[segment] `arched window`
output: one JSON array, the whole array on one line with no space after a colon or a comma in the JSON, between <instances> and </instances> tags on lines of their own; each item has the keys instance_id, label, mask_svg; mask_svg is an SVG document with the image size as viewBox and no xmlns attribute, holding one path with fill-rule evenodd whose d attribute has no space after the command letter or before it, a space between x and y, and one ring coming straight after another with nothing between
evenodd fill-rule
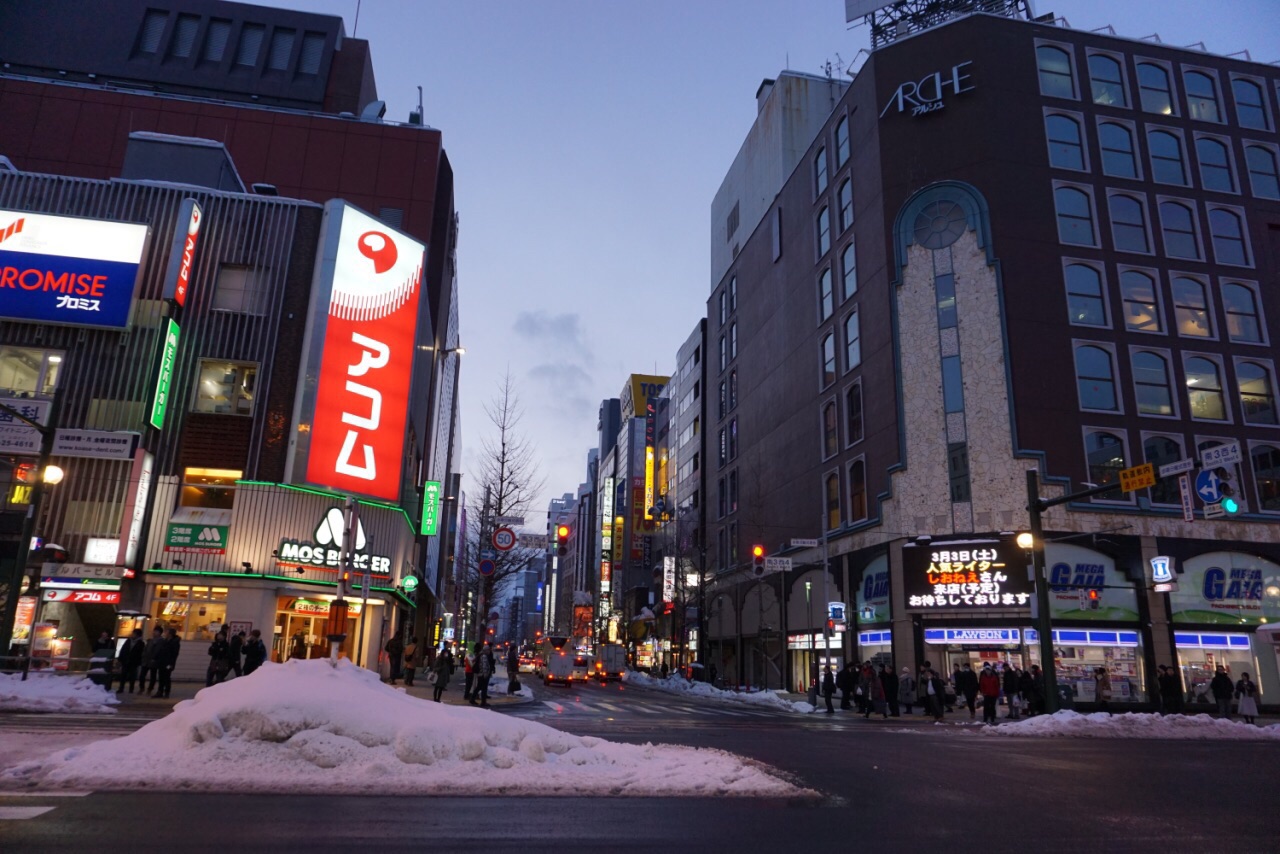
<instances>
[{"instance_id":1,"label":"arched window","mask_svg":"<svg viewBox=\"0 0 1280 854\"><path fill-rule=\"evenodd\" d=\"M840 187L838 197L839 201L840 231L842 232L848 229L853 223L853 197L851 181L845 180Z\"/></svg>"},{"instance_id":2,"label":"arched window","mask_svg":"<svg viewBox=\"0 0 1280 854\"><path fill-rule=\"evenodd\" d=\"M1136 179L1138 174L1132 133L1127 126L1114 122L1104 122L1099 125L1099 139L1103 172L1109 176Z\"/></svg>"},{"instance_id":3,"label":"arched window","mask_svg":"<svg viewBox=\"0 0 1280 854\"><path fill-rule=\"evenodd\" d=\"M1217 421L1226 421L1226 414L1218 365L1208 359L1200 357L1188 357L1185 362L1186 383L1190 407L1190 412L1193 418Z\"/></svg>"},{"instance_id":4,"label":"arched window","mask_svg":"<svg viewBox=\"0 0 1280 854\"><path fill-rule=\"evenodd\" d=\"M827 530L837 530L841 525L840 490L839 476L837 472L827 475L826 482L826 499L825 504L826 508Z\"/></svg>"},{"instance_id":5,"label":"arched window","mask_svg":"<svg viewBox=\"0 0 1280 854\"><path fill-rule=\"evenodd\" d=\"M837 406L834 400L823 406L823 459L830 458L838 452L838 425Z\"/></svg>"},{"instance_id":6,"label":"arched window","mask_svg":"<svg viewBox=\"0 0 1280 854\"><path fill-rule=\"evenodd\" d=\"M1144 460L1158 469L1162 466L1179 461L1183 458L1181 445L1177 441L1165 436L1149 436L1143 442ZM1150 500L1155 504L1180 505L1180 489L1176 478L1167 477L1158 479L1155 485L1150 488Z\"/></svg>"},{"instance_id":7,"label":"arched window","mask_svg":"<svg viewBox=\"0 0 1280 854\"><path fill-rule=\"evenodd\" d=\"M1265 130L1270 130L1262 87L1254 81L1245 79L1234 79L1231 84L1236 106L1237 119L1240 126L1254 129Z\"/></svg>"},{"instance_id":8,"label":"arched window","mask_svg":"<svg viewBox=\"0 0 1280 854\"><path fill-rule=\"evenodd\" d=\"M857 521L867 518L867 512L865 465L862 460L856 460L849 467L850 521Z\"/></svg>"},{"instance_id":9,"label":"arched window","mask_svg":"<svg viewBox=\"0 0 1280 854\"><path fill-rule=\"evenodd\" d=\"M1186 337L1212 337L1213 330L1205 283L1185 276L1174 276L1171 281L1175 314L1175 324L1178 335Z\"/></svg>"},{"instance_id":10,"label":"arched window","mask_svg":"<svg viewBox=\"0 0 1280 854\"><path fill-rule=\"evenodd\" d=\"M1088 57L1088 64L1093 101L1098 104L1119 107L1128 106L1120 63L1113 57L1100 54L1093 54Z\"/></svg>"},{"instance_id":11,"label":"arched window","mask_svg":"<svg viewBox=\"0 0 1280 854\"><path fill-rule=\"evenodd\" d=\"M1093 431L1086 435L1086 447L1089 481L1099 485L1119 481L1119 472L1126 467L1124 445L1120 437L1112 433L1104 431ZM1118 489L1097 496L1094 500L1125 500L1125 494Z\"/></svg>"},{"instance_id":12,"label":"arched window","mask_svg":"<svg viewBox=\"0 0 1280 854\"><path fill-rule=\"evenodd\" d=\"M1202 258L1192 212L1186 205L1178 202L1166 201L1160 203L1160 214L1165 254L1170 257L1198 260Z\"/></svg>"},{"instance_id":13,"label":"arched window","mask_svg":"<svg viewBox=\"0 0 1280 854\"><path fill-rule=\"evenodd\" d=\"M1082 264L1070 264L1065 269L1065 275L1069 309L1069 316L1071 324L1103 327L1108 326L1100 273L1093 267Z\"/></svg>"},{"instance_id":14,"label":"arched window","mask_svg":"<svg viewBox=\"0 0 1280 854\"><path fill-rule=\"evenodd\" d=\"M1270 370L1262 364L1246 361L1237 363L1236 372L1241 404L1245 423L1273 425L1278 424L1275 404L1275 393Z\"/></svg>"},{"instance_id":15,"label":"arched window","mask_svg":"<svg viewBox=\"0 0 1280 854\"><path fill-rule=\"evenodd\" d=\"M844 249L841 257L843 284L843 298L847 299L857 292L857 269L855 243L853 239Z\"/></svg>"},{"instance_id":16,"label":"arched window","mask_svg":"<svg viewBox=\"0 0 1280 854\"><path fill-rule=\"evenodd\" d=\"M1117 250L1142 253L1149 253L1150 249L1145 219L1145 210L1141 202L1134 197L1116 194L1109 197L1113 242Z\"/></svg>"},{"instance_id":17,"label":"arched window","mask_svg":"<svg viewBox=\"0 0 1280 854\"><path fill-rule=\"evenodd\" d=\"M857 367L861 362L860 327L858 311L856 309L844 320L844 329L846 352L846 370Z\"/></svg>"},{"instance_id":18,"label":"arched window","mask_svg":"<svg viewBox=\"0 0 1280 854\"><path fill-rule=\"evenodd\" d=\"M1141 108L1147 112L1168 115L1174 114L1169 75L1164 67L1151 62L1138 62L1137 69Z\"/></svg>"},{"instance_id":19,"label":"arched window","mask_svg":"<svg viewBox=\"0 0 1280 854\"><path fill-rule=\"evenodd\" d=\"M1280 199L1280 171L1277 167L1277 158L1274 150L1257 144L1245 145L1245 157L1254 196L1275 199Z\"/></svg>"},{"instance_id":20,"label":"arched window","mask_svg":"<svg viewBox=\"0 0 1280 854\"><path fill-rule=\"evenodd\" d=\"M1163 321L1154 282L1151 277L1143 273L1128 269L1120 274L1120 286L1126 326L1131 330L1156 333L1164 333Z\"/></svg>"},{"instance_id":21,"label":"arched window","mask_svg":"<svg viewBox=\"0 0 1280 854\"><path fill-rule=\"evenodd\" d=\"M848 117L843 117L837 125L835 132L837 165L837 169L842 168L849 158L850 149Z\"/></svg>"},{"instance_id":22,"label":"arched window","mask_svg":"<svg viewBox=\"0 0 1280 854\"><path fill-rule=\"evenodd\" d=\"M822 364L821 385L824 389L836 380L836 350L834 333L829 332L821 340L821 356Z\"/></svg>"},{"instance_id":23,"label":"arched window","mask_svg":"<svg viewBox=\"0 0 1280 854\"><path fill-rule=\"evenodd\" d=\"M860 383L855 383L848 388L845 394L846 424L846 442L851 445L860 441L864 438L863 414L863 407Z\"/></svg>"},{"instance_id":24,"label":"arched window","mask_svg":"<svg viewBox=\"0 0 1280 854\"><path fill-rule=\"evenodd\" d=\"M1047 97L1076 98L1070 57L1066 51L1054 46L1045 45L1037 48L1036 53L1041 93Z\"/></svg>"},{"instance_id":25,"label":"arched window","mask_svg":"<svg viewBox=\"0 0 1280 854\"><path fill-rule=\"evenodd\" d=\"M830 267L821 272L819 283L819 297L820 321L826 321L833 313L834 301L832 278Z\"/></svg>"},{"instance_id":26,"label":"arched window","mask_svg":"<svg viewBox=\"0 0 1280 854\"><path fill-rule=\"evenodd\" d=\"M1257 296L1253 288L1237 283L1224 283L1222 287L1222 295L1227 324L1228 337L1234 342L1259 343L1263 341L1261 320L1259 314Z\"/></svg>"},{"instance_id":27,"label":"arched window","mask_svg":"<svg viewBox=\"0 0 1280 854\"><path fill-rule=\"evenodd\" d=\"M1163 357L1153 352L1139 351L1133 355L1132 361L1136 401L1139 414L1163 416L1172 416L1174 412L1167 363Z\"/></svg>"},{"instance_id":28,"label":"arched window","mask_svg":"<svg viewBox=\"0 0 1280 854\"><path fill-rule=\"evenodd\" d=\"M1250 452L1254 482L1256 487L1259 509L1263 511L1280 511L1280 449L1270 445L1260 445L1252 448Z\"/></svg>"},{"instance_id":29,"label":"arched window","mask_svg":"<svg viewBox=\"0 0 1280 854\"><path fill-rule=\"evenodd\" d=\"M1197 156L1200 164L1201 180L1204 188L1224 192L1235 192L1236 188L1230 162L1227 148L1221 141L1210 138L1198 138L1196 142Z\"/></svg>"},{"instance_id":30,"label":"arched window","mask_svg":"<svg viewBox=\"0 0 1280 854\"><path fill-rule=\"evenodd\" d=\"M1074 187L1059 187L1054 192L1057 217L1059 238L1061 242L1076 245L1095 246L1096 242L1090 200L1086 193Z\"/></svg>"},{"instance_id":31,"label":"arched window","mask_svg":"<svg viewBox=\"0 0 1280 854\"><path fill-rule=\"evenodd\" d=\"M1152 166L1152 179L1160 183L1183 185L1187 184L1181 140L1173 133L1159 130L1155 130L1148 133L1148 142Z\"/></svg>"},{"instance_id":32,"label":"arched window","mask_svg":"<svg viewBox=\"0 0 1280 854\"><path fill-rule=\"evenodd\" d=\"M1221 122L1216 85L1211 75L1197 71L1187 71L1184 76L1189 116L1194 119L1212 122Z\"/></svg>"},{"instance_id":33,"label":"arched window","mask_svg":"<svg viewBox=\"0 0 1280 854\"><path fill-rule=\"evenodd\" d=\"M1046 117L1046 134L1049 146L1049 156L1051 165L1060 168L1085 171L1085 163L1079 123L1075 119L1059 114L1052 114Z\"/></svg>"},{"instance_id":34,"label":"arched window","mask_svg":"<svg viewBox=\"0 0 1280 854\"><path fill-rule=\"evenodd\" d=\"M1241 266L1249 266L1249 261L1240 217L1232 211L1221 208L1210 208L1208 218L1216 262Z\"/></svg>"},{"instance_id":35,"label":"arched window","mask_svg":"<svg viewBox=\"0 0 1280 854\"><path fill-rule=\"evenodd\" d=\"M1111 356L1109 352L1097 346L1085 345L1076 348L1076 369L1080 404L1083 409L1110 411L1118 410L1114 379L1114 371Z\"/></svg>"}]
</instances>

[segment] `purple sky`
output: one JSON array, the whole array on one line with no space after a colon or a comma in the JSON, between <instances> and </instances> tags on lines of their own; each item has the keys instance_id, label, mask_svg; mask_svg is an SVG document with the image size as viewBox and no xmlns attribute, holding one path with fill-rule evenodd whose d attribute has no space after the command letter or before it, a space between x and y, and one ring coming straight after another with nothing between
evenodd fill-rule
<instances>
[{"instance_id":1,"label":"purple sky","mask_svg":"<svg viewBox=\"0 0 1280 854\"><path fill-rule=\"evenodd\" d=\"M866 27L846 28L843 0L409 0L363 0L356 23L357 0L266 0L269 4L343 16L348 33L370 40L379 94L388 104L387 119L405 121L422 85L426 123L441 130L456 177L456 202L461 222L458 256L463 346L462 401L465 488L473 488L474 455L490 425L482 410L509 369L526 413L521 428L537 448L548 498L572 491L585 476L585 452L594 445L599 400L619 394L628 373L671 373L677 350L704 311L709 287L709 204L756 114L754 94L761 81L785 68L819 74L827 61L849 63L870 41ZM1280 5L1274 0L1034 0L1036 13L1055 12L1078 30L1113 26L1119 35L1138 39L1156 32L1167 45L1203 42L1213 54L1249 50L1255 62L1280 60Z\"/></svg>"}]
</instances>

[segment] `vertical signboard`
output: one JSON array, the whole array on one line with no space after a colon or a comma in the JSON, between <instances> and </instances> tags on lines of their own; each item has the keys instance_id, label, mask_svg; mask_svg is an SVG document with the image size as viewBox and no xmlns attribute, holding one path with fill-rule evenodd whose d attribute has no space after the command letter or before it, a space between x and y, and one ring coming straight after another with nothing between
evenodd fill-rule
<instances>
[{"instance_id":1,"label":"vertical signboard","mask_svg":"<svg viewBox=\"0 0 1280 854\"><path fill-rule=\"evenodd\" d=\"M655 488L655 457L656 435L656 398L651 397L646 399L645 414L645 431L644 435L645 443L644 502L644 517L647 522L652 522L654 517L652 511L656 501Z\"/></svg>"},{"instance_id":2,"label":"vertical signboard","mask_svg":"<svg viewBox=\"0 0 1280 854\"><path fill-rule=\"evenodd\" d=\"M149 418L149 423L157 430L163 429L171 388L178 347L180 330L177 323L171 318L167 320L166 332L163 340L156 386Z\"/></svg>"},{"instance_id":3,"label":"vertical signboard","mask_svg":"<svg viewBox=\"0 0 1280 854\"><path fill-rule=\"evenodd\" d=\"M164 281L163 298L171 300L181 307L185 305L202 219L202 210L195 200L188 198L183 201L178 213L174 238L170 252L170 262Z\"/></svg>"},{"instance_id":4,"label":"vertical signboard","mask_svg":"<svg viewBox=\"0 0 1280 854\"><path fill-rule=\"evenodd\" d=\"M154 463L154 458L148 451L140 450L135 453L122 519L119 551L116 563L121 566L133 567L136 559L143 521L146 516Z\"/></svg>"},{"instance_id":5,"label":"vertical signboard","mask_svg":"<svg viewBox=\"0 0 1280 854\"><path fill-rule=\"evenodd\" d=\"M313 484L390 501L398 501L420 294L424 246L342 201L328 203L306 338L306 367L299 381L298 405L291 456L294 477Z\"/></svg>"},{"instance_id":6,"label":"vertical signboard","mask_svg":"<svg viewBox=\"0 0 1280 854\"><path fill-rule=\"evenodd\" d=\"M424 536L436 536L438 532L441 482L431 481L426 481L424 485L424 492L421 516L420 534Z\"/></svg>"},{"instance_id":7,"label":"vertical signboard","mask_svg":"<svg viewBox=\"0 0 1280 854\"><path fill-rule=\"evenodd\" d=\"M674 556L664 556L663 561L663 569L662 602L673 602L675 598L676 560Z\"/></svg>"}]
</instances>

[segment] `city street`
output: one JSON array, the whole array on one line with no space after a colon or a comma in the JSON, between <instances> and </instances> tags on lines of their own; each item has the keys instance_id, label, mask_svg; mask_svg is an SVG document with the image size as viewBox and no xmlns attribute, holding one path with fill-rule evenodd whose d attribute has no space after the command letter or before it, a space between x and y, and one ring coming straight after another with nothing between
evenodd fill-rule
<instances>
[{"instance_id":1,"label":"city street","mask_svg":"<svg viewBox=\"0 0 1280 854\"><path fill-rule=\"evenodd\" d=\"M569 732L631 743L660 742L726 749L766 762L817 793L809 800L713 798L607 798L584 791L581 798L421 797L410 791L383 791L371 780L367 797L237 793L237 780L228 780L225 793L29 793L0 795L0 835L16 850L289 849L304 843L308 850L339 849L361 841L387 847L431 846L432 850L791 850L839 841L880 851L918 850L921 844L944 844L951 850L1015 851L1277 851L1273 829L1260 816L1263 776L1280 761L1280 746L1265 742L987 738L967 723L935 727L919 718L866 721L851 713L801 715L706 703L616 684L549 689L534 683L535 700L493 712L534 719ZM48 717L47 726L75 727L108 735L145 722L145 716L130 711L131 719ZM29 715L0 716L0 745L35 731ZM1213 815L1180 808L1190 800L1213 804Z\"/></svg>"}]
</instances>

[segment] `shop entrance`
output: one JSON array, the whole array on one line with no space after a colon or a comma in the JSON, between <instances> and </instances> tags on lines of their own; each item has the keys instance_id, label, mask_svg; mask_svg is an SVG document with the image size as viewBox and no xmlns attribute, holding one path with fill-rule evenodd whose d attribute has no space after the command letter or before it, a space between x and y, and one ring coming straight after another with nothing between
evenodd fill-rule
<instances>
[{"instance_id":1,"label":"shop entrance","mask_svg":"<svg viewBox=\"0 0 1280 854\"><path fill-rule=\"evenodd\" d=\"M328 602L287 597L279 597L272 651L272 661L282 662L292 659L304 659L327 658L329 654L329 635ZM360 608L360 603L350 602L346 638L339 648L339 656L353 658Z\"/></svg>"}]
</instances>

